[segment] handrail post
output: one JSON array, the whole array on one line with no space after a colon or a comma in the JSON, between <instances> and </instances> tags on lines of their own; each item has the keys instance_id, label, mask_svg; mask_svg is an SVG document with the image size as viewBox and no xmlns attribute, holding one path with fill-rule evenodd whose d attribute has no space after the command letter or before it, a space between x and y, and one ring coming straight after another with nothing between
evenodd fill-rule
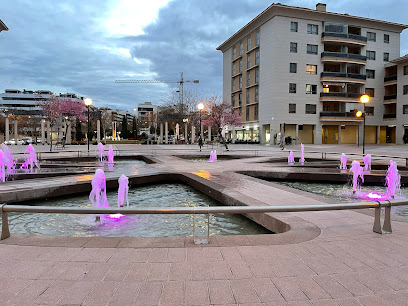
<instances>
[{"instance_id":1,"label":"handrail post","mask_svg":"<svg viewBox=\"0 0 408 306\"><path fill-rule=\"evenodd\" d=\"M408 158L404 158L406 159L406 167L408 167Z\"/></svg>"},{"instance_id":2,"label":"handrail post","mask_svg":"<svg viewBox=\"0 0 408 306\"><path fill-rule=\"evenodd\" d=\"M0 207L1 214L2 218L2 228L0 240L3 240L10 237L10 234L8 220L8 212L5 212L3 209L3 207L7 204L2 204Z\"/></svg>"},{"instance_id":3,"label":"handrail post","mask_svg":"<svg viewBox=\"0 0 408 306\"><path fill-rule=\"evenodd\" d=\"M378 200L378 207L375 208L375 214L374 219L373 232L377 233L382 234L381 222L380 218L381 212L381 204Z\"/></svg>"},{"instance_id":4,"label":"handrail post","mask_svg":"<svg viewBox=\"0 0 408 306\"><path fill-rule=\"evenodd\" d=\"M388 200L387 199L388 203L385 207L385 214L384 218L383 231L387 232L388 233L392 233L391 218L391 207L392 205L390 201Z\"/></svg>"}]
</instances>

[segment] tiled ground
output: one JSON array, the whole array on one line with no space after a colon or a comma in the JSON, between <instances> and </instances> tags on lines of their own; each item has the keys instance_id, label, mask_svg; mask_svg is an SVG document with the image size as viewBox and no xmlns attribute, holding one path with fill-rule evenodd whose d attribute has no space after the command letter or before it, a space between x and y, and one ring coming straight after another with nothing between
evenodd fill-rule
<instances>
[{"instance_id":1,"label":"tiled ground","mask_svg":"<svg viewBox=\"0 0 408 306\"><path fill-rule=\"evenodd\" d=\"M408 223L393 222L393 233L389 235L379 235L372 232L373 217L353 211L331 211L327 212L304 212L291 215L317 225L322 231L317 238L298 244L281 244L278 237L276 244L262 245L262 241L241 243L249 240L244 236L217 240L214 244L202 247L190 244L184 248L175 240L164 238L155 241L159 247L142 247L131 243L144 243L130 238L97 238L29 237L15 234L0 244L0 305L223 305L408 305ZM193 146L162 147L155 151L149 146L117 146L121 150L125 149L155 155L163 163L145 166L139 173L153 173L157 171L179 171L205 174L208 179L226 187L229 192L238 192L269 205L309 204L324 203L320 197L309 197L301 192L290 192L277 186L236 174L231 171L247 169L272 170L271 164L252 164L265 158L224 161L211 164L203 162L195 163L169 156L173 154L196 154L198 150ZM76 179L64 177L38 182L13 182L0 185L0 196L11 190L30 189L45 184L66 184ZM259 155L287 157L287 153L273 147L257 146L232 146L233 154L255 155L257 149ZM406 147L400 146L380 147L368 146L367 151L373 153L406 156ZM310 150L336 151L336 147L323 146L312 146ZM361 149L350 146L340 146L341 152L353 152ZM82 180L90 179L86 175Z\"/></svg>"}]
</instances>

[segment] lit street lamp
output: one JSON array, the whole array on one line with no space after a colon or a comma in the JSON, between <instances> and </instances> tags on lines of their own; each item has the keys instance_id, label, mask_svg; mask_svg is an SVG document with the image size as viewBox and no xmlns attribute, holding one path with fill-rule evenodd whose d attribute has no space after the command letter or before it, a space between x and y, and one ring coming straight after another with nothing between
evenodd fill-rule
<instances>
[{"instance_id":1,"label":"lit street lamp","mask_svg":"<svg viewBox=\"0 0 408 306\"><path fill-rule=\"evenodd\" d=\"M92 99L88 98L84 99L84 101L88 111L87 110L88 114L88 128L87 132L88 146L88 156L89 154L90 139L89 141L90 134L89 132L90 130L90 111L89 109L92 104Z\"/></svg>"},{"instance_id":2,"label":"lit street lamp","mask_svg":"<svg viewBox=\"0 0 408 306\"><path fill-rule=\"evenodd\" d=\"M203 108L204 110L204 105L203 103L199 103L197 106L197 107L199 110L200 126L200 130L199 143L200 151L201 153L202 137L202 126L201 122L202 118L202 113L201 115Z\"/></svg>"},{"instance_id":3,"label":"lit street lamp","mask_svg":"<svg viewBox=\"0 0 408 306\"><path fill-rule=\"evenodd\" d=\"M360 102L363 103L364 107L363 109L363 113L358 116L359 118L362 114L363 118L363 156L365 153L365 130L366 112L366 107L365 109L366 103L368 103L371 97L365 94L360 97Z\"/></svg>"}]
</instances>

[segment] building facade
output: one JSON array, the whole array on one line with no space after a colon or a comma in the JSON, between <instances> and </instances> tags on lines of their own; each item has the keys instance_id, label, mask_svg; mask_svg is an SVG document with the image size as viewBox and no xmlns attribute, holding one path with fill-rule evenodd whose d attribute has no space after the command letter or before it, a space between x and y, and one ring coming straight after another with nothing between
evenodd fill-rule
<instances>
[{"instance_id":1,"label":"building facade","mask_svg":"<svg viewBox=\"0 0 408 306\"><path fill-rule=\"evenodd\" d=\"M223 51L223 96L241 115L243 125L227 130L227 137L252 141L259 140L263 143L274 143L277 134L284 128L286 136L290 136L299 142L321 144L355 144L363 142L363 117L355 117L355 110L365 111L366 118L365 139L366 143L403 143L404 123L408 118L403 112L403 102L389 97L399 90L398 97L403 97L403 74L397 81L386 79L394 74L393 68L403 72L403 64L393 62L400 57L400 33L408 26L390 22L335 13L326 11L326 5L318 3L315 10L279 4L273 4L256 17L216 49ZM367 93L371 98L365 106L359 102L360 96Z\"/></svg>"}]
</instances>

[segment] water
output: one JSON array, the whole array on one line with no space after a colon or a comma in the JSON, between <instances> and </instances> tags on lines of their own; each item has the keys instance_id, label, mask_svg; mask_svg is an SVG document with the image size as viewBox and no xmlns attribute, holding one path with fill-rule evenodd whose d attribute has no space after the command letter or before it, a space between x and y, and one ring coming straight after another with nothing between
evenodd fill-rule
<instances>
[{"instance_id":1,"label":"water","mask_svg":"<svg viewBox=\"0 0 408 306\"><path fill-rule=\"evenodd\" d=\"M371 154L367 154L367 155L363 157L364 165L364 171L370 171L371 169Z\"/></svg>"},{"instance_id":2,"label":"water","mask_svg":"<svg viewBox=\"0 0 408 306\"><path fill-rule=\"evenodd\" d=\"M304 146L305 145L301 144L301 154L300 163L303 165L305 161L304 154Z\"/></svg>"},{"instance_id":3,"label":"water","mask_svg":"<svg viewBox=\"0 0 408 306\"><path fill-rule=\"evenodd\" d=\"M401 177L398 172L397 166L398 165L392 161L394 160L390 160L390 165L387 171L386 181L387 191L387 196L394 198L394 196L398 194L400 190L400 183Z\"/></svg>"},{"instance_id":4,"label":"water","mask_svg":"<svg viewBox=\"0 0 408 306\"><path fill-rule=\"evenodd\" d=\"M347 169L347 156L343 153L342 152L341 160L340 169L345 170Z\"/></svg>"},{"instance_id":5,"label":"water","mask_svg":"<svg viewBox=\"0 0 408 306\"><path fill-rule=\"evenodd\" d=\"M293 165L295 163L294 156L293 152L291 150L288 156L288 163L289 165Z\"/></svg>"},{"instance_id":6,"label":"water","mask_svg":"<svg viewBox=\"0 0 408 306\"><path fill-rule=\"evenodd\" d=\"M99 142L98 144L99 156L100 162L103 162L104 158L104 146L103 144Z\"/></svg>"},{"instance_id":7,"label":"water","mask_svg":"<svg viewBox=\"0 0 408 306\"><path fill-rule=\"evenodd\" d=\"M129 187L129 179L123 174L122 174L118 181L119 185L118 192L118 207L123 207L124 205L124 201L126 200L127 207L129 207L128 193Z\"/></svg>"},{"instance_id":8,"label":"water","mask_svg":"<svg viewBox=\"0 0 408 306\"><path fill-rule=\"evenodd\" d=\"M322 196L327 198L336 200L344 203L349 202L349 203L362 202L372 202L376 200L382 200L386 198L387 188L384 186L362 186L361 189L354 194L350 185L331 183L324 184L303 182L293 182L275 181L275 183ZM392 213L398 215L408 217L408 206L392 207ZM399 195L395 197L395 200L401 200L408 199L408 188L401 188ZM381 195L381 198L377 199L369 196L370 192L373 195Z\"/></svg>"},{"instance_id":9,"label":"water","mask_svg":"<svg viewBox=\"0 0 408 306\"><path fill-rule=\"evenodd\" d=\"M85 237L94 236L117 237L149 237L172 236L191 236L193 232L193 220L191 215L127 215L116 219L102 216L101 222L95 222L95 215L40 214L23 214L9 213L10 233L18 233L38 235L68 236ZM136 186L129 189L130 208L141 207L168 207L203 206L220 206L221 204L189 186L180 184L163 184L140 187ZM218 214L210 216L210 235L241 235L270 234L271 232L243 216L232 214ZM65 197L43 201L37 201L33 204L40 205L70 207L92 207L87 194L79 196ZM107 193L108 202L117 204L117 191ZM195 224L202 225L202 215L196 215L201 217Z\"/></svg>"},{"instance_id":10,"label":"water","mask_svg":"<svg viewBox=\"0 0 408 306\"><path fill-rule=\"evenodd\" d=\"M364 174L363 167L360 166L360 162L356 161L353 161L351 165L350 171L353 173L353 180L352 178L353 186L353 192L356 192L358 188L359 189L361 185L359 181L364 182ZM360 181L359 180L360 177Z\"/></svg>"}]
</instances>

